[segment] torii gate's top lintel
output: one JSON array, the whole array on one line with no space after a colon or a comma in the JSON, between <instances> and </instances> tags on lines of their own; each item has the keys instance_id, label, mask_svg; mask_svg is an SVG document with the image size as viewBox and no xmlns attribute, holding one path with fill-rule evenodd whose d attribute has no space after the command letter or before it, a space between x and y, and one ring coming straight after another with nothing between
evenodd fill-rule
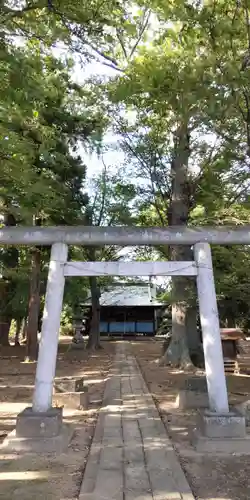
<instances>
[{"instance_id":1,"label":"torii gate's top lintel","mask_svg":"<svg viewBox=\"0 0 250 500\"><path fill-rule=\"evenodd\" d=\"M69 226L31 227L19 226L17 227L5 227L0 230L0 245L50 245L61 242L74 245L98 246L109 245L129 246L148 245L192 245L199 242L206 242L212 244L223 245L250 244L250 226L228 227L204 227L188 228L180 226L162 228L158 227L147 228L143 227L103 227Z\"/></svg>"}]
</instances>

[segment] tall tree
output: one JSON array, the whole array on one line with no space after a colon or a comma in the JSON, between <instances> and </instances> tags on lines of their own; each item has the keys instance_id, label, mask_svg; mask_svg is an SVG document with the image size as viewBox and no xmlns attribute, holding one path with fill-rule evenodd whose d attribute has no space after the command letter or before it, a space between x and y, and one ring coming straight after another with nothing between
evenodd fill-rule
<instances>
[{"instance_id":1,"label":"tall tree","mask_svg":"<svg viewBox=\"0 0 250 500\"><path fill-rule=\"evenodd\" d=\"M132 221L131 208L131 203L134 198L135 191L133 185L127 182L123 183L119 173L113 174L108 171L107 167L104 162L102 174L92 179L91 190L93 195L90 199L90 202L86 211L86 224L92 226L113 225L127 224ZM93 349L100 348L100 302L101 288L112 282L112 278L108 277L98 278L94 276L89 278L92 307L88 347ZM109 247L98 248L90 247L87 252L87 259L91 261L118 260L120 248L116 246L107 246Z\"/></svg>"},{"instance_id":2,"label":"tall tree","mask_svg":"<svg viewBox=\"0 0 250 500\"><path fill-rule=\"evenodd\" d=\"M62 62L56 59L49 53L40 52L40 44L33 44L29 47L19 48L10 45L5 47L5 57L2 61L3 75L1 118L2 189L0 195L3 207L2 211L8 217L8 207L11 207L11 217L15 219L15 223L31 223L34 218L40 225L49 224L75 223L82 220L87 197L84 193L84 184L86 168L77 152L79 141L84 146L91 140L92 132L97 139L101 134L102 121L99 116L91 111L87 114L87 106L84 91L71 80L70 75L71 61ZM27 357L34 358L36 350L37 330L40 297L39 293L40 251L34 248L31 252L31 293L29 303ZM4 316L2 323L7 324ZM20 163L23 169L20 175ZM16 92L12 92L12 88L16 88Z\"/></svg>"},{"instance_id":3,"label":"tall tree","mask_svg":"<svg viewBox=\"0 0 250 500\"><path fill-rule=\"evenodd\" d=\"M12 318L11 311L11 305L12 299L15 293L16 284L16 280L12 272L13 268L16 268L18 263L18 251L15 247L10 247L1 251L1 265L2 269L0 283L0 296L1 300L0 313L0 345L8 345L9 343L8 334L9 336L9 330ZM15 218L11 213L6 207L7 212L4 215L4 226L15 226L16 222Z\"/></svg>"},{"instance_id":4,"label":"tall tree","mask_svg":"<svg viewBox=\"0 0 250 500\"><path fill-rule=\"evenodd\" d=\"M118 78L111 86L111 98L122 105L118 106L115 116L120 112L123 118L125 109L133 110L136 115L135 124L127 123L126 128L130 135L133 130L145 131L151 138L151 157L157 168L153 173L154 177L158 175L159 161L153 158L152 150L158 152L155 131L161 129L161 145L166 142L165 150L168 155L165 174L171 185L171 189L164 192L168 200L168 223L174 225L186 225L191 223L191 211L200 193L203 180L209 171L211 177L216 163L224 170L224 180L228 176L232 185L236 170L240 175L240 180L235 187L239 192L241 184L246 189L248 157L248 68L247 59L249 42L248 23L248 5L237 5L233 2L221 2L215 6L213 1L201 5L181 3L164 4L159 1L151 2L151 7L159 22L159 31L152 43L144 46L127 68L126 75ZM189 363L184 332L186 301L177 293L176 286L182 293L185 288L183 280L176 280L173 286L176 298L172 340L169 352L171 361L178 365ZM207 187L203 197L212 198L214 194ZM180 249L181 254L173 257L183 258L187 250ZM157 194L158 204L161 199L161 190ZM147 169L152 171L152 163Z\"/></svg>"}]
</instances>

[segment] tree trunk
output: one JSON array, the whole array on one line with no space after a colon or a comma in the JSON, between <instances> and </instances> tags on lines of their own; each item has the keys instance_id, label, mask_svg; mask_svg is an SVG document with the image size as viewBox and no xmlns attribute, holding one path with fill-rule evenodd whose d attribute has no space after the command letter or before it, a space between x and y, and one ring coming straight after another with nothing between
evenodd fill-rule
<instances>
[{"instance_id":1,"label":"tree trunk","mask_svg":"<svg viewBox=\"0 0 250 500\"><path fill-rule=\"evenodd\" d=\"M37 359L38 349L38 323L40 308L40 275L41 255L39 249L35 248L32 252L31 261L31 267L30 290L29 307L28 314L27 329L26 333L27 337L26 352L26 359L33 361Z\"/></svg>"},{"instance_id":2,"label":"tree trunk","mask_svg":"<svg viewBox=\"0 0 250 500\"><path fill-rule=\"evenodd\" d=\"M178 128L175 135L175 139L173 156L171 164L172 190L170 204L168 214L168 222L170 226L186 226L188 219L190 207L190 182L188 168L188 163L190 152L189 144L190 138L187 124L183 123ZM187 279L182 277L176 277L172 279L173 296L172 311L172 335L170 343L161 361L163 363L169 363L173 366L186 368L192 365L187 342L186 326L187 301L185 296L187 289ZM171 260L179 261L185 260L187 252L191 253L189 247L171 247L170 252Z\"/></svg>"},{"instance_id":3,"label":"tree trunk","mask_svg":"<svg viewBox=\"0 0 250 500\"><path fill-rule=\"evenodd\" d=\"M193 365L190 357L187 339L186 330L187 303L184 296L184 289L186 285L186 279L179 277L172 280L172 296L173 300L172 305L172 333L171 340L160 364L169 364L174 367L179 368L184 368L186 369Z\"/></svg>"},{"instance_id":4,"label":"tree trunk","mask_svg":"<svg viewBox=\"0 0 250 500\"><path fill-rule=\"evenodd\" d=\"M26 341L27 337L27 325L28 319L26 316L23 320L22 331L22 340L23 342Z\"/></svg>"},{"instance_id":5,"label":"tree trunk","mask_svg":"<svg viewBox=\"0 0 250 500\"><path fill-rule=\"evenodd\" d=\"M189 350L191 356L196 353L199 348L201 342L199 332L197 326L197 312L196 307L191 305L187 307L186 313L185 324L187 337L187 341Z\"/></svg>"},{"instance_id":6,"label":"tree trunk","mask_svg":"<svg viewBox=\"0 0 250 500\"><path fill-rule=\"evenodd\" d=\"M92 314L90 328L89 337L87 345L87 349L98 349L101 347L100 342L100 293L97 281L97 278L94 276L89 278L91 294L92 306Z\"/></svg>"},{"instance_id":7,"label":"tree trunk","mask_svg":"<svg viewBox=\"0 0 250 500\"><path fill-rule=\"evenodd\" d=\"M9 344L9 332L11 323L11 319L6 317L6 321L4 321L4 318L1 318L0 327L0 345L4 346L8 346Z\"/></svg>"},{"instance_id":8,"label":"tree trunk","mask_svg":"<svg viewBox=\"0 0 250 500\"><path fill-rule=\"evenodd\" d=\"M196 366L195 360L202 360L203 356L203 350L200 333L198 328L197 321L197 293L196 278L192 277L186 278L186 289L185 287L187 305L186 316L186 330L187 340L189 351L192 360ZM189 247L185 247L185 260L190 261L194 261L194 257L192 249Z\"/></svg>"},{"instance_id":9,"label":"tree trunk","mask_svg":"<svg viewBox=\"0 0 250 500\"><path fill-rule=\"evenodd\" d=\"M22 327L22 320L21 318L17 318L16 321L16 326L15 341L15 345L18 346L20 345L19 339Z\"/></svg>"},{"instance_id":10,"label":"tree trunk","mask_svg":"<svg viewBox=\"0 0 250 500\"><path fill-rule=\"evenodd\" d=\"M14 277L10 273L11 269L16 268L18 264L18 260L19 256L18 250L14 247L6 247L2 252L1 256L2 266L2 276L0 279L0 344L5 346L9 345L9 331L11 323L12 317L12 302L13 294L16 285ZM10 212L4 214L4 226L16 226L16 222L15 218Z\"/></svg>"},{"instance_id":11,"label":"tree trunk","mask_svg":"<svg viewBox=\"0 0 250 500\"><path fill-rule=\"evenodd\" d=\"M197 326L197 311L196 306L192 305L187 309L186 318L186 330L187 340L189 351L190 357L192 362L195 366L203 369L205 367L204 360L203 344L202 343L201 334Z\"/></svg>"},{"instance_id":12,"label":"tree trunk","mask_svg":"<svg viewBox=\"0 0 250 500\"><path fill-rule=\"evenodd\" d=\"M3 277L1 278L0 287L0 305L1 309L0 318L0 345L4 346L8 346L9 344L9 331L11 323L11 319L8 315L8 309L7 304L8 304L10 288L10 284L9 280Z\"/></svg>"},{"instance_id":13,"label":"tree trunk","mask_svg":"<svg viewBox=\"0 0 250 500\"><path fill-rule=\"evenodd\" d=\"M100 290L98 284L97 278L94 276L89 278L89 282L90 286L92 307L90 324L89 337L87 345L87 349L97 349L101 348L100 341ZM94 262L96 259L96 249L93 247L89 247L88 252L88 256L89 260ZM92 226L92 219L88 213L88 223Z\"/></svg>"},{"instance_id":14,"label":"tree trunk","mask_svg":"<svg viewBox=\"0 0 250 500\"><path fill-rule=\"evenodd\" d=\"M227 311L226 314L226 319L225 324L226 322L225 327L228 328L235 328L235 317L232 313L232 311Z\"/></svg>"}]
</instances>

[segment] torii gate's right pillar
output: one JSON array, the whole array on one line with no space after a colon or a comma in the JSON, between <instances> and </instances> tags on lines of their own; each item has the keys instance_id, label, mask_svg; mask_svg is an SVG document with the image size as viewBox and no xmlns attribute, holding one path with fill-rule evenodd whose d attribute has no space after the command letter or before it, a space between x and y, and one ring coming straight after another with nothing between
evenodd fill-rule
<instances>
[{"instance_id":1,"label":"torii gate's right pillar","mask_svg":"<svg viewBox=\"0 0 250 500\"><path fill-rule=\"evenodd\" d=\"M202 333L206 375L210 410L220 413L226 413L229 411L227 391L220 331L219 319L214 279L210 245L206 243L197 243L194 247L194 254L198 272L197 279L197 285L199 302L200 318Z\"/></svg>"},{"instance_id":2,"label":"torii gate's right pillar","mask_svg":"<svg viewBox=\"0 0 250 500\"><path fill-rule=\"evenodd\" d=\"M246 438L246 429L244 416L234 410L229 411L226 381L220 332L220 327L213 271L212 259L210 245L207 243L198 243L194 245L194 255L197 267L197 284L201 325L202 331L203 345L209 404L209 409L199 416L198 426L193 435L193 443L198 451L205 452L232 452L237 451L250 453L250 443ZM244 447L248 451L242 451Z\"/></svg>"}]
</instances>

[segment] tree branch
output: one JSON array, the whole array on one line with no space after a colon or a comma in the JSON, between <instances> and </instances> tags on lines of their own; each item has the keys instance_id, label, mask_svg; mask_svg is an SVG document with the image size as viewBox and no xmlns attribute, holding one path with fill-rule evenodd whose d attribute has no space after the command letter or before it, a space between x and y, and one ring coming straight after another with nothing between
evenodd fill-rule
<instances>
[{"instance_id":1,"label":"tree branch","mask_svg":"<svg viewBox=\"0 0 250 500\"><path fill-rule=\"evenodd\" d=\"M143 36L148 25L151 13L151 11L147 11L147 9L144 13L142 25L139 31L139 35L137 40L133 47L132 48L129 57L129 59L131 59L135 52Z\"/></svg>"},{"instance_id":2,"label":"tree branch","mask_svg":"<svg viewBox=\"0 0 250 500\"><path fill-rule=\"evenodd\" d=\"M104 59L110 62L116 67L118 67L118 63L117 62L114 58L110 56L101 50L100 50L92 44L93 43L88 42L89 47L93 50L100 56Z\"/></svg>"},{"instance_id":3,"label":"tree branch","mask_svg":"<svg viewBox=\"0 0 250 500\"><path fill-rule=\"evenodd\" d=\"M155 190L152 172L151 165L144 161L131 144L131 140L127 133L124 134L127 136L127 140L128 141L124 140L124 144L126 144L126 146L132 154L144 168L148 171L151 185L151 194L153 195L154 201L154 205L156 209L158 215L163 226L165 223L164 218L163 218L160 207L157 201L157 195ZM162 197L164 199L163 194Z\"/></svg>"},{"instance_id":4,"label":"tree branch","mask_svg":"<svg viewBox=\"0 0 250 500\"><path fill-rule=\"evenodd\" d=\"M107 178L106 180L107 174L107 168L102 155L103 170L101 175L102 177L102 186L103 184L102 194L101 205L98 219L97 224L99 227L101 224L104 212L106 199L107 189L107 182L106 184Z\"/></svg>"},{"instance_id":5,"label":"tree branch","mask_svg":"<svg viewBox=\"0 0 250 500\"><path fill-rule=\"evenodd\" d=\"M10 18L13 18L18 17L18 18L22 17L25 13L39 9L42 9L46 7L46 3L44 0L40 2L38 2L35 4L29 4L21 9L19 10L12 9L7 6L5 6L1 7L1 11L2 15L6 15Z\"/></svg>"},{"instance_id":6,"label":"tree branch","mask_svg":"<svg viewBox=\"0 0 250 500\"><path fill-rule=\"evenodd\" d=\"M124 57L125 57L126 60L127 58L127 53L126 48L123 41L122 36L122 34L120 30L116 29L116 33L117 37L122 49Z\"/></svg>"}]
</instances>

